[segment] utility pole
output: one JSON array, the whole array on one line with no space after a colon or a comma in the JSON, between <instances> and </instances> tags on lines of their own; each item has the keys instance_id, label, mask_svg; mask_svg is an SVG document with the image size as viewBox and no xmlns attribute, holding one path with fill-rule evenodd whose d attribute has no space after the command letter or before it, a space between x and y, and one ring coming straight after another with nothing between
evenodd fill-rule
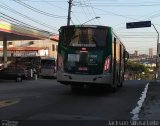
<instances>
[{"instance_id":1,"label":"utility pole","mask_svg":"<svg viewBox=\"0 0 160 126\"><path fill-rule=\"evenodd\" d=\"M69 0L68 4L69 2L68 13L67 25L70 25L71 16L71 12L72 2L74 0Z\"/></svg>"}]
</instances>

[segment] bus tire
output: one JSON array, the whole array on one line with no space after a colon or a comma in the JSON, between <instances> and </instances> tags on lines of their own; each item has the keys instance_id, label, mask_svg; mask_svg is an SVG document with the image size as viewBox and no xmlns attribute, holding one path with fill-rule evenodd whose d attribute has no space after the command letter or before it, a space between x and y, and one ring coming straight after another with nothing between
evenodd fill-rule
<instances>
[{"instance_id":1,"label":"bus tire","mask_svg":"<svg viewBox=\"0 0 160 126\"><path fill-rule=\"evenodd\" d=\"M114 93L115 92L117 91L117 86L111 86L110 89L110 91Z\"/></svg>"},{"instance_id":2,"label":"bus tire","mask_svg":"<svg viewBox=\"0 0 160 126\"><path fill-rule=\"evenodd\" d=\"M121 78L119 83L121 83L117 86L121 88L122 86L123 88L124 77L124 73L122 77L121 76L122 80Z\"/></svg>"},{"instance_id":3,"label":"bus tire","mask_svg":"<svg viewBox=\"0 0 160 126\"><path fill-rule=\"evenodd\" d=\"M117 88L119 83L118 78L118 74L116 74L116 78L114 78L114 79L111 86L110 87L111 92L116 92L117 90Z\"/></svg>"},{"instance_id":4,"label":"bus tire","mask_svg":"<svg viewBox=\"0 0 160 126\"><path fill-rule=\"evenodd\" d=\"M124 86L123 85L124 80L122 79L119 83L118 87L120 88Z\"/></svg>"},{"instance_id":5,"label":"bus tire","mask_svg":"<svg viewBox=\"0 0 160 126\"><path fill-rule=\"evenodd\" d=\"M110 84L110 89L112 93L113 91L113 93L117 91L117 83L115 82L113 82L111 86Z\"/></svg>"},{"instance_id":6,"label":"bus tire","mask_svg":"<svg viewBox=\"0 0 160 126\"><path fill-rule=\"evenodd\" d=\"M117 86L120 88L123 86L123 82L119 82L121 83Z\"/></svg>"}]
</instances>

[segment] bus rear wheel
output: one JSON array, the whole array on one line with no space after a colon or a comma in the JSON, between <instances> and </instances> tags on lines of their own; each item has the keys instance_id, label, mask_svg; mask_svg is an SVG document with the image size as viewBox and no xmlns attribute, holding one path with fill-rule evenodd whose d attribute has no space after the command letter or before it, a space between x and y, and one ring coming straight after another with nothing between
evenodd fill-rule
<instances>
[{"instance_id":1,"label":"bus rear wheel","mask_svg":"<svg viewBox=\"0 0 160 126\"><path fill-rule=\"evenodd\" d=\"M117 90L117 86L112 86L111 84L110 88L111 92L116 92Z\"/></svg>"},{"instance_id":2,"label":"bus rear wheel","mask_svg":"<svg viewBox=\"0 0 160 126\"><path fill-rule=\"evenodd\" d=\"M124 72L123 74L119 79L119 83L118 87L120 88L123 87L124 77Z\"/></svg>"},{"instance_id":3,"label":"bus rear wheel","mask_svg":"<svg viewBox=\"0 0 160 126\"><path fill-rule=\"evenodd\" d=\"M115 77L112 83L112 85L110 85L110 88L111 92L116 92L119 84L118 76L118 72L116 75L116 79Z\"/></svg>"}]
</instances>

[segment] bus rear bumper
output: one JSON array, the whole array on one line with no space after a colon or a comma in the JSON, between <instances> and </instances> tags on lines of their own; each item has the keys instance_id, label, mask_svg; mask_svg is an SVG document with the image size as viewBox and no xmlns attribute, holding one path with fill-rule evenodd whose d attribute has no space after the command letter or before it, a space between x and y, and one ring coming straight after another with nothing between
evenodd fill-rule
<instances>
[{"instance_id":1,"label":"bus rear bumper","mask_svg":"<svg viewBox=\"0 0 160 126\"><path fill-rule=\"evenodd\" d=\"M86 83L91 84L100 84L111 85L112 83L112 74L110 73L103 75L80 75L76 74L78 75L73 74L63 73L57 73L57 81L62 83L63 84L68 84L79 83L83 83L88 84Z\"/></svg>"}]
</instances>

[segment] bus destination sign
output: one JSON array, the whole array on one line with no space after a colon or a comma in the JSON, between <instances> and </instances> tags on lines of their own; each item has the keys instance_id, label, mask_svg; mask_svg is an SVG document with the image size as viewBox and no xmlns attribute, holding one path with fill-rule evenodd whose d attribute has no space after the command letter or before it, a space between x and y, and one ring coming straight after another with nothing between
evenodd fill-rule
<instances>
[{"instance_id":1,"label":"bus destination sign","mask_svg":"<svg viewBox=\"0 0 160 126\"><path fill-rule=\"evenodd\" d=\"M132 22L126 23L126 27L127 29L134 28L138 28L147 27L151 27L151 21L142 21L138 22Z\"/></svg>"}]
</instances>

